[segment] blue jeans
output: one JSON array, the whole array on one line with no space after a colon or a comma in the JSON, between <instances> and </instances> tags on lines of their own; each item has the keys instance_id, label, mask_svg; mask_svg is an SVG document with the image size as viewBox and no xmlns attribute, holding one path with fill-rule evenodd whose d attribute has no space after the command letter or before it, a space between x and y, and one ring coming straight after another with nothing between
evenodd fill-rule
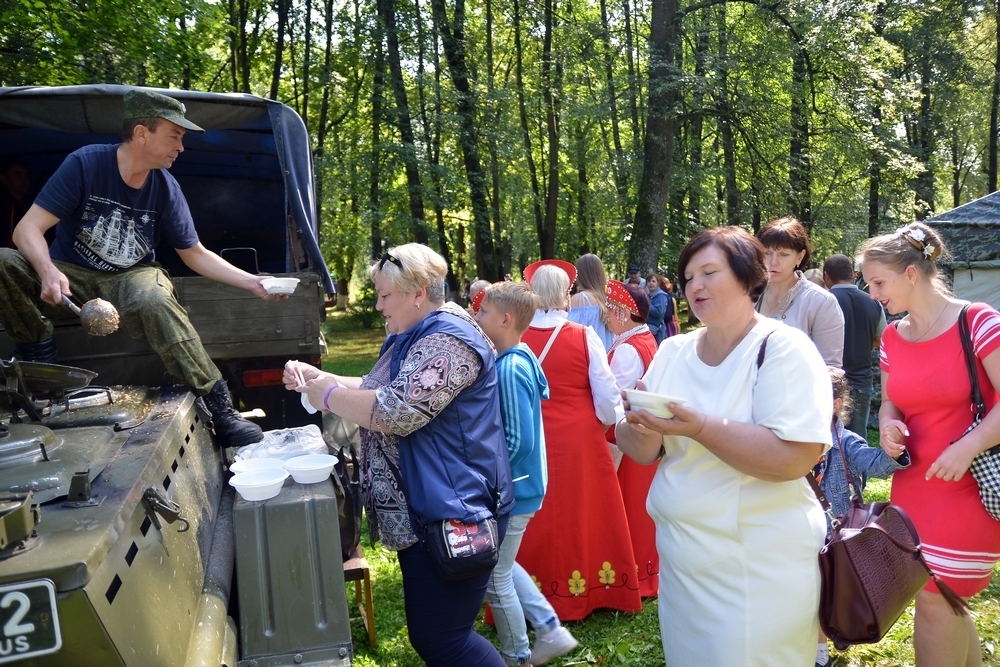
<instances>
[{"instance_id":1,"label":"blue jeans","mask_svg":"<svg viewBox=\"0 0 1000 667\"><path fill-rule=\"evenodd\" d=\"M500 643L500 652L508 667L516 667L527 662L531 653L527 636L526 617L538 634L544 634L558 628L560 624L554 610L523 568L515 560L526 528L534 513L511 515L505 539L501 546L498 562L490 578L486 591L486 600L491 606Z\"/></svg>"},{"instance_id":2,"label":"blue jeans","mask_svg":"<svg viewBox=\"0 0 1000 667\"><path fill-rule=\"evenodd\" d=\"M399 552L398 558L402 575L404 601L409 639L418 654L429 667L467 667L471 665L487 667L507 667L491 643L474 631L473 625L483 604L489 573L456 581L446 581L439 576L425 542L421 541ZM507 516L498 518L498 530L502 541L507 527Z\"/></svg>"}]
</instances>

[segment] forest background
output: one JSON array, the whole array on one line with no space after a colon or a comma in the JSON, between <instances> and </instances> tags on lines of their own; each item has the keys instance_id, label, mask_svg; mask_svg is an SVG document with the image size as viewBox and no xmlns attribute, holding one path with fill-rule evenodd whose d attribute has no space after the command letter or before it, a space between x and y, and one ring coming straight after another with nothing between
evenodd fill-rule
<instances>
[{"instance_id":1,"label":"forest background","mask_svg":"<svg viewBox=\"0 0 1000 667\"><path fill-rule=\"evenodd\" d=\"M322 248L343 292L367 260L391 245L413 240L429 243L449 261L452 287L475 277L497 279L537 259L596 252L616 276L633 260L645 269L674 266L680 247L701 228L734 223L754 230L773 216L794 215L809 228L819 262L831 252L851 252L862 239L997 190L997 128L1000 105L1000 0L539 0L0 0L0 86L110 83L250 93L282 101L298 111L309 129L316 168Z\"/></svg>"}]
</instances>

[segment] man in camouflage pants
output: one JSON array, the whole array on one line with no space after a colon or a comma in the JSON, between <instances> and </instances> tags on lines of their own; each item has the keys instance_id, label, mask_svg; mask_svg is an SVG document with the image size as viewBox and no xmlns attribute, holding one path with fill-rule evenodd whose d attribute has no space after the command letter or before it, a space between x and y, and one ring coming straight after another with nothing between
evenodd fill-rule
<instances>
[{"instance_id":1,"label":"man in camouflage pants","mask_svg":"<svg viewBox=\"0 0 1000 667\"><path fill-rule=\"evenodd\" d=\"M183 150L182 139L186 131L204 132L184 117L184 106L173 98L137 88L124 95L123 143L86 146L69 155L39 194L14 231L13 240L18 250L0 249L0 321L14 342L22 360L56 362L52 324L46 317L66 317L63 295L75 295L81 302L100 297L117 306L123 326L134 338L146 340L162 359L169 373L193 388L196 394L204 397L218 435L225 446L240 446L262 440L262 430L234 410L225 381L207 354L183 307L177 301L169 275L154 262L154 247L162 241L169 244L187 266L200 275L253 292L268 301L283 297L267 294L260 277L241 271L200 244L188 206L175 179L167 171ZM54 226L57 233L50 249L43 234Z\"/></svg>"}]
</instances>

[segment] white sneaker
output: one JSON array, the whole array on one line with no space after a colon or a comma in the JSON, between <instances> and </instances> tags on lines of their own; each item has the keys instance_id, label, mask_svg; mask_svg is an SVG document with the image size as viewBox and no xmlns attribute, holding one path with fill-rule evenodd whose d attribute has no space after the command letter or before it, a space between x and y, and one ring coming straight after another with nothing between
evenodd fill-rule
<instances>
[{"instance_id":1,"label":"white sneaker","mask_svg":"<svg viewBox=\"0 0 1000 667\"><path fill-rule=\"evenodd\" d=\"M578 642L565 627L560 626L547 634L536 638L535 644L531 651L531 656L529 660L536 667L544 664L554 658L562 656L572 651L578 646Z\"/></svg>"}]
</instances>

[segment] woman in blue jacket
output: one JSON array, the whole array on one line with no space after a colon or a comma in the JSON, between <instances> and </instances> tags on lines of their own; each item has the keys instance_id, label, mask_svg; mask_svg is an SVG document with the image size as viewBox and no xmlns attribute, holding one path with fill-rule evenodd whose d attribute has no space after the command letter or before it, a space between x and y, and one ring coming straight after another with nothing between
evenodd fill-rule
<instances>
[{"instance_id":1,"label":"woman in blue jacket","mask_svg":"<svg viewBox=\"0 0 1000 667\"><path fill-rule=\"evenodd\" d=\"M457 580L446 580L439 572L427 540L431 530L446 528L452 550L479 544L475 537L458 545L452 540L469 535L483 535L489 522L496 521L498 541L503 539L514 498L501 416L493 350L487 338L465 310L444 300L447 266L443 258L425 245L412 243L392 248L368 268L378 296L376 309L383 313L388 336L373 370L362 378L337 376L291 360L285 367L285 386L305 394L312 405L361 424L361 487L372 539L399 553L409 640L422 659L431 667L479 665L506 667L493 645L473 630L473 624L484 600L490 571ZM296 371L300 371L304 384L297 382Z\"/></svg>"}]
</instances>

